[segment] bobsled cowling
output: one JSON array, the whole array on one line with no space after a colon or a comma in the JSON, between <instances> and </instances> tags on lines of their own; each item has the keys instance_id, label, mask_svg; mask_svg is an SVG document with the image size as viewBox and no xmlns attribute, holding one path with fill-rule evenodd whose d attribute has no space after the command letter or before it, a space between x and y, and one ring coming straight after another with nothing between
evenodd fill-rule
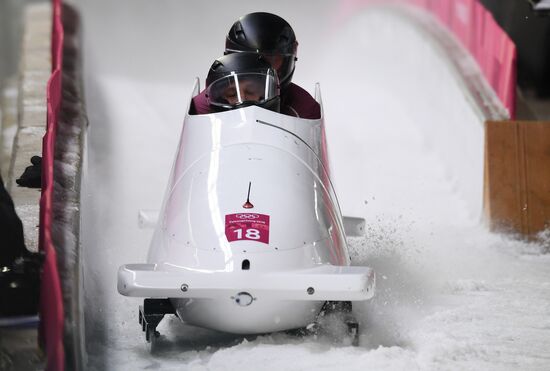
<instances>
[{"instance_id":1,"label":"bobsled cowling","mask_svg":"<svg viewBox=\"0 0 550 371\"><path fill-rule=\"evenodd\" d=\"M369 267L351 267L340 209L330 181L324 136L323 119L309 120L284 115L255 106L205 115L186 115L177 153L147 259L148 264L129 264L119 268L118 289L122 295L161 298L170 298L180 318L192 324L235 333L257 333L295 328L306 325L312 321L326 300L367 300L374 294L374 272ZM249 304L242 306L241 293L251 298ZM231 319L221 320L227 313L231 313ZM255 325L249 324L253 316Z\"/></svg>"}]
</instances>

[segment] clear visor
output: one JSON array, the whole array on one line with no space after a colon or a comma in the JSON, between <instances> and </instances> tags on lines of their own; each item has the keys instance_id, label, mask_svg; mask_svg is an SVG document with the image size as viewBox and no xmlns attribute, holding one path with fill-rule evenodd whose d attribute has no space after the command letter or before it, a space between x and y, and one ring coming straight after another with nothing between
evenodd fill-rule
<instances>
[{"instance_id":1,"label":"clear visor","mask_svg":"<svg viewBox=\"0 0 550 371\"><path fill-rule=\"evenodd\" d=\"M237 73L233 72L229 75L221 78L211 83L207 90L209 104L225 107L231 106L231 107L246 103L260 104L269 100L279 95L277 77L271 69L264 73L259 72L245 73Z\"/></svg>"}]
</instances>

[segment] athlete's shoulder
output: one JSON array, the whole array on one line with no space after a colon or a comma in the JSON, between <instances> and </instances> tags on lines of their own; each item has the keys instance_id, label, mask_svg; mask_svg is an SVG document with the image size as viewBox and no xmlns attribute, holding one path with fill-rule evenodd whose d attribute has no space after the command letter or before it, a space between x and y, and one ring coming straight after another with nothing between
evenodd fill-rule
<instances>
[{"instance_id":1,"label":"athlete's shoulder","mask_svg":"<svg viewBox=\"0 0 550 371\"><path fill-rule=\"evenodd\" d=\"M205 89L192 99L192 102L191 113L198 114L206 114L210 113L210 108L206 95L206 89Z\"/></svg>"},{"instance_id":2,"label":"athlete's shoulder","mask_svg":"<svg viewBox=\"0 0 550 371\"><path fill-rule=\"evenodd\" d=\"M299 117L309 119L316 119L320 118L320 106L318 102L304 89L296 84L290 83L288 87L283 91L283 103L291 107L298 113Z\"/></svg>"}]
</instances>

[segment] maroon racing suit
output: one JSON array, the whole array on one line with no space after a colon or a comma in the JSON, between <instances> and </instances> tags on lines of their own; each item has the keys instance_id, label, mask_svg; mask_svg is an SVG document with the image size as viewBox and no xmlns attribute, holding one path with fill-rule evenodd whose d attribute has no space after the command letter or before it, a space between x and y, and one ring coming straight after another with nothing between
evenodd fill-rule
<instances>
[{"instance_id":1,"label":"maroon racing suit","mask_svg":"<svg viewBox=\"0 0 550 371\"><path fill-rule=\"evenodd\" d=\"M321 117L320 106L315 100L307 91L295 84L290 83L288 87L281 92L281 113L296 117L308 119L318 119ZM207 114L212 112L209 106L206 96L206 89L192 99L192 103L191 112L197 114Z\"/></svg>"}]
</instances>

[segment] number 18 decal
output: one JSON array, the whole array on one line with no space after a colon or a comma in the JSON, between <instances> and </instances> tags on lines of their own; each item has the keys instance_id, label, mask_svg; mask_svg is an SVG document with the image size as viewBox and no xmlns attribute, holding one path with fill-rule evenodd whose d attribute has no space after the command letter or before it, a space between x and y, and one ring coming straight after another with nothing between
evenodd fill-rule
<instances>
[{"instance_id":1,"label":"number 18 decal","mask_svg":"<svg viewBox=\"0 0 550 371\"><path fill-rule=\"evenodd\" d=\"M245 238L248 239L255 240L259 240L260 238L260 232L258 229L254 229L250 228L251 229L244 229L245 233ZM236 233L236 239L243 239L243 229L239 228L240 229L234 229L233 232Z\"/></svg>"},{"instance_id":2,"label":"number 18 decal","mask_svg":"<svg viewBox=\"0 0 550 371\"><path fill-rule=\"evenodd\" d=\"M249 240L256 241L267 244L269 243L269 215L252 213L238 213L236 214L229 214L225 216L225 232L227 240L230 242L242 240Z\"/></svg>"}]
</instances>

